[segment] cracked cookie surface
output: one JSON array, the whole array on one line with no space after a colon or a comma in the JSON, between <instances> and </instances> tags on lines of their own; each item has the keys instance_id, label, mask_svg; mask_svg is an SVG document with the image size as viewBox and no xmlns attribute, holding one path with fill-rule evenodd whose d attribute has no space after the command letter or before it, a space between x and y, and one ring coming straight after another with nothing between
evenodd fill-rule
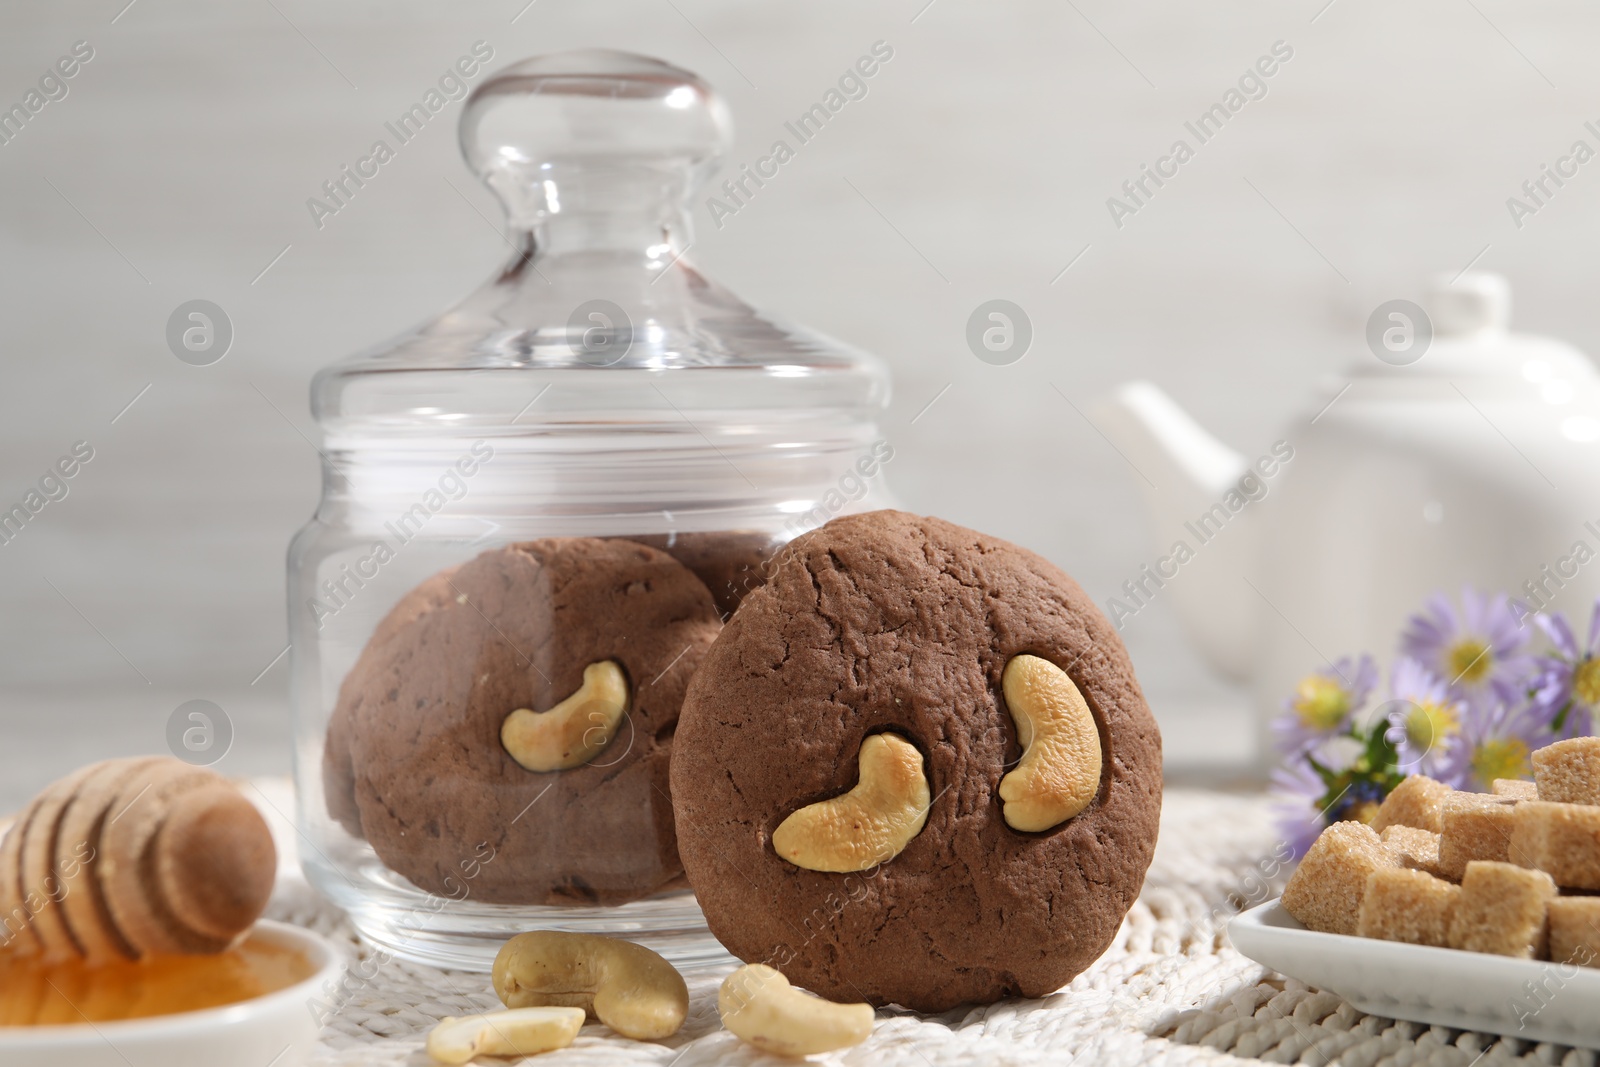
<instances>
[{"instance_id":1,"label":"cracked cookie surface","mask_svg":"<svg viewBox=\"0 0 1600 1067\"><path fill-rule=\"evenodd\" d=\"M673 735L687 682L722 625L709 590L693 573L664 552L629 541L563 537L510 545L431 577L402 598L376 630L341 688L324 751L324 780L330 814L369 842L386 865L429 892L495 903L564 904L621 903L681 882L667 775ZM501 724L514 709L548 710L579 689L587 666L607 659L620 664L628 680L628 709L612 740L589 762L566 770L534 773L517 764L501 744Z\"/></svg>"},{"instance_id":2,"label":"cracked cookie surface","mask_svg":"<svg viewBox=\"0 0 1600 1067\"><path fill-rule=\"evenodd\" d=\"M741 960L767 963L823 997L940 1011L959 1004L1052 993L1101 956L1138 893L1155 846L1161 795L1161 741L1122 644L1109 623L1073 579L1033 552L941 520L884 511L839 518L792 543L768 584L748 596L704 659L684 698L672 763L679 849L712 931ZM1063 667L1087 702L1099 728L1104 756L1099 789L1087 809L1048 831L1024 834L1005 825L998 787L1022 753L1000 684L1007 661L1020 654L1036 655ZM867 871L828 873L797 868L774 853L770 835L792 811L852 788L862 740L882 731L897 733L923 752L933 798L924 827L895 858Z\"/></svg>"}]
</instances>

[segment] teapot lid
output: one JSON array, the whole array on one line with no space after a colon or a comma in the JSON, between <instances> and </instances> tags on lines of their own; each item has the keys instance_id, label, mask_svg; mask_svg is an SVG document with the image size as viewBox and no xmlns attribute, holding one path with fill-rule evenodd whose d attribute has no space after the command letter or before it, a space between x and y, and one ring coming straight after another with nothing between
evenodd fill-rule
<instances>
[{"instance_id":1,"label":"teapot lid","mask_svg":"<svg viewBox=\"0 0 1600 1067\"><path fill-rule=\"evenodd\" d=\"M1600 379L1591 361L1573 346L1560 340L1510 331L1512 300L1509 280L1494 272L1469 272L1436 276L1429 287L1426 310L1408 301L1390 301L1374 311L1367 324L1367 342L1373 356L1357 360L1352 378L1495 378L1535 383L1556 376L1571 380Z\"/></svg>"},{"instance_id":2,"label":"teapot lid","mask_svg":"<svg viewBox=\"0 0 1600 1067\"><path fill-rule=\"evenodd\" d=\"M696 268L686 255L692 245L689 205L731 143L729 109L713 88L694 74L653 58L619 51L585 50L536 57L511 65L480 85L465 103L458 130L466 162L503 203L513 253L494 277L453 307L393 339L323 370L312 385L312 411L330 435L359 423L365 433L382 426L397 434L453 430L580 433L599 422L641 429L705 417L716 423L737 411L744 422L825 416L868 422L888 404L888 372L877 358L757 311ZM536 405L526 406L528 386L548 388Z\"/></svg>"},{"instance_id":3,"label":"teapot lid","mask_svg":"<svg viewBox=\"0 0 1600 1067\"><path fill-rule=\"evenodd\" d=\"M1509 329L1511 305L1510 283L1503 275L1487 272L1471 272L1451 279L1441 275L1435 278L1429 292L1432 322L1436 334L1451 337L1467 337L1481 332L1502 333Z\"/></svg>"}]
</instances>

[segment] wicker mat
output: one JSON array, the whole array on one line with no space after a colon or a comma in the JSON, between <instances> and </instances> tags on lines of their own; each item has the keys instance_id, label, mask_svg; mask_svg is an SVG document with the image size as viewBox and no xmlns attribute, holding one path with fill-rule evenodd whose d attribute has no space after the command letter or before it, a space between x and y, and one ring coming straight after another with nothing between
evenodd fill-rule
<instances>
[{"instance_id":1,"label":"wicker mat","mask_svg":"<svg viewBox=\"0 0 1600 1067\"><path fill-rule=\"evenodd\" d=\"M1276 841L1264 799L1173 789L1166 794L1160 843L1143 892L1103 959L1059 992L1043 999L1010 1001L933 1016L883 1011L867 1044L812 1062L920 1067L966 1064L1218 1064L1252 1062L1367 1065L1531 1063L1594 1066L1592 1052L1365 1016L1334 995L1315 991L1249 961L1231 948L1222 929L1243 901L1255 902L1281 887L1262 874ZM430 1063L421 1046L427 1031L441 1016L467 1014L499 1007L486 976L445 972L392 960L382 967L325 1030L316 1064L346 1067ZM683 1066L794 1062L765 1058L720 1028L714 1003L721 974L690 977L690 1017L680 1034L660 1044L623 1040L599 1024L586 1025L573 1047L536 1058L540 1066L653 1064ZM269 915L348 941L357 952L349 926L301 880L291 861L285 863ZM292 811L286 782L258 783L269 808ZM294 832L274 818L288 861Z\"/></svg>"}]
</instances>

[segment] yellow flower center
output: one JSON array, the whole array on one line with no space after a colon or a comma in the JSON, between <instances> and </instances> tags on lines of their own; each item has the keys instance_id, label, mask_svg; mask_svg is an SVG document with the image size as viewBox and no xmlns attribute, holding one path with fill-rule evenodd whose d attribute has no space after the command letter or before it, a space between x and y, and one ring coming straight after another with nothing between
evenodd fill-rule
<instances>
[{"instance_id":1,"label":"yellow flower center","mask_svg":"<svg viewBox=\"0 0 1600 1067\"><path fill-rule=\"evenodd\" d=\"M1600 659L1589 658L1577 665L1573 674L1573 691L1580 701L1592 707L1600 703Z\"/></svg>"},{"instance_id":2,"label":"yellow flower center","mask_svg":"<svg viewBox=\"0 0 1600 1067\"><path fill-rule=\"evenodd\" d=\"M1324 731L1333 730L1341 724L1350 709L1350 696L1335 680L1322 675L1312 675L1303 679L1297 686L1292 706L1303 725L1309 729Z\"/></svg>"},{"instance_id":3,"label":"yellow flower center","mask_svg":"<svg viewBox=\"0 0 1600 1067\"><path fill-rule=\"evenodd\" d=\"M1380 808L1379 802L1365 801L1352 806L1347 817L1349 820L1358 821L1365 824L1371 824Z\"/></svg>"},{"instance_id":4,"label":"yellow flower center","mask_svg":"<svg viewBox=\"0 0 1600 1067\"><path fill-rule=\"evenodd\" d=\"M1512 738L1487 741L1476 748L1471 757L1471 768L1475 780L1486 788L1491 786L1495 779L1523 779L1531 776L1530 752L1528 746L1521 740Z\"/></svg>"},{"instance_id":5,"label":"yellow flower center","mask_svg":"<svg viewBox=\"0 0 1600 1067\"><path fill-rule=\"evenodd\" d=\"M1447 655L1452 685L1458 680L1474 685L1487 675L1493 665L1493 653L1488 645L1474 638L1464 638L1449 648Z\"/></svg>"},{"instance_id":6,"label":"yellow flower center","mask_svg":"<svg viewBox=\"0 0 1600 1067\"><path fill-rule=\"evenodd\" d=\"M1426 753L1445 738L1456 733L1459 727L1458 715L1453 705L1443 705L1431 702L1413 704L1406 716L1404 726L1408 744L1420 753Z\"/></svg>"}]
</instances>

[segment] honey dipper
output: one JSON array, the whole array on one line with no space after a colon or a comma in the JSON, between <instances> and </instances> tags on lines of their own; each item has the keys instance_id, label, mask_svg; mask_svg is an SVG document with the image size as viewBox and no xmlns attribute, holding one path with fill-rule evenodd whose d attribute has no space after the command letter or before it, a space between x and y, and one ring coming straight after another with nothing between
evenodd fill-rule
<instances>
[{"instance_id":1,"label":"honey dipper","mask_svg":"<svg viewBox=\"0 0 1600 1067\"><path fill-rule=\"evenodd\" d=\"M264 909L274 881L277 855L266 823L250 802L217 773L165 757L138 757L93 763L46 787L20 814L0 843L0 946L57 960L80 958L92 962L139 958L156 953L216 954L238 941Z\"/></svg>"}]
</instances>

